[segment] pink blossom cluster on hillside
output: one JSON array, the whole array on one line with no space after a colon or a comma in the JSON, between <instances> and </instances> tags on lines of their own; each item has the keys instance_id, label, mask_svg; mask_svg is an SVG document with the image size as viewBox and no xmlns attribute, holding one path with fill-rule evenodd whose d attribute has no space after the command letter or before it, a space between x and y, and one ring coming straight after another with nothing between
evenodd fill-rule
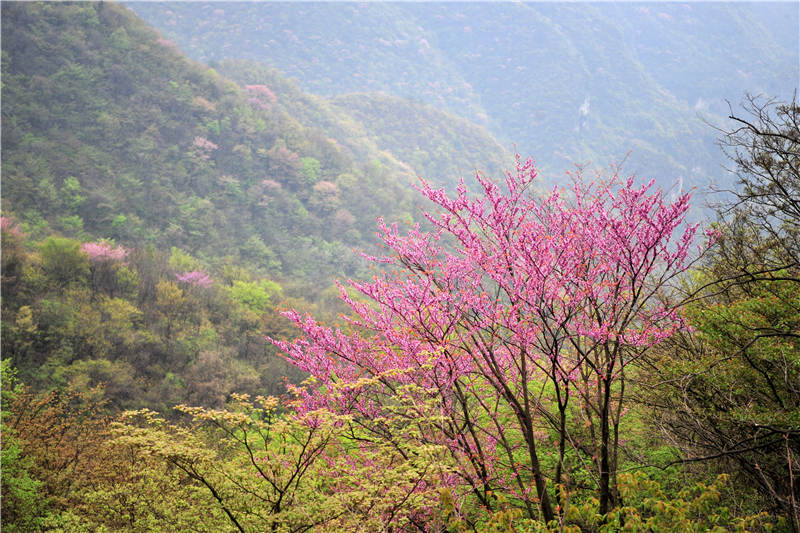
<instances>
[{"instance_id":1,"label":"pink blossom cluster on hillside","mask_svg":"<svg viewBox=\"0 0 800 533\"><path fill-rule=\"evenodd\" d=\"M21 233L19 228L16 222L9 218L4 216L0 216L0 228L4 231L6 231L12 234L17 235Z\"/></svg>"},{"instance_id":2,"label":"pink blossom cluster on hillside","mask_svg":"<svg viewBox=\"0 0 800 533\"><path fill-rule=\"evenodd\" d=\"M277 102L277 98L273 92L265 85L246 85L245 88L249 96L248 102L263 109L268 110Z\"/></svg>"},{"instance_id":3,"label":"pink blossom cluster on hillside","mask_svg":"<svg viewBox=\"0 0 800 533\"><path fill-rule=\"evenodd\" d=\"M176 274L176 279L181 282L200 287L207 288L211 286L213 282L212 278L208 274L201 270L196 271L192 271Z\"/></svg>"},{"instance_id":4,"label":"pink blossom cluster on hillside","mask_svg":"<svg viewBox=\"0 0 800 533\"><path fill-rule=\"evenodd\" d=\"M195 136L193 142L193 146L199 149L203 154L203 159L208 159L209 153L217 149L218 149L218 145L207 139L203 137L199 136Z\"/></svg>"},{"instance_id":5,"label":"pink blossom cluster on hillside","mask_svg":"<svg viewBox=\"0 0 800 533\"><path fill-rule=\"evenodd\" d=\"M122 261L129 253L130 251L121 246L116 246L116 247L109 243L103 241L95 243L83 243L80 250L87 254L92 261Z\"/></svg>"}]
</instances>

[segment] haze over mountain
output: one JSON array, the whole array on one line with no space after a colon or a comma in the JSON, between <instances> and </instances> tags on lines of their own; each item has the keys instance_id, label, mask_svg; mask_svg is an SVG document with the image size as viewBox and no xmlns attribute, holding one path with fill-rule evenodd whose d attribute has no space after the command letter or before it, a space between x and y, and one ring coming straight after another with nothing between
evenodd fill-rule
<instances>
[{"instance_id":1,"label":"haze over mountain","mask_svg":"<svg viewBox=\"0 0 800 533\"><path fill-rule=\"evenodd\" d=\"M299 80L301 88L326 96L379 91L446 108L489 128L505 146L534 156L550 177L587 161L603 166L626 159L625 171L656 178L667 188L680 179L688 186L727 181L711 124L724 124L729 101L735 106L747 92L789 99L798 82L798 9L795 3L459 3L455 2L405 3L130 3L132 8L197 60L250 59L268 64Z\"/></svg>"}]
</instances>

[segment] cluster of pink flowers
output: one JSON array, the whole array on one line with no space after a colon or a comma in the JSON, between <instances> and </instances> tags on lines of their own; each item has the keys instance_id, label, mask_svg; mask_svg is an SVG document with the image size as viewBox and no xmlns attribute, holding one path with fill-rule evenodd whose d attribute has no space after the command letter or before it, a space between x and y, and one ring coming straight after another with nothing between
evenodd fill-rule
<instances>
[{"instance_id":1,"label":"cluster of pink flowers","mask_svg":"<svg viewBox=\"0 0 800 533\"><path fill-rule=\"evenodd\" d=\"M249 97L248 101L255 106L268 110L277 102L277 97L266 85L246 85L245 88Z\"/></svg>"},{"instance_id":2,"label":"cluster of pink flowers","mask_svg":"<svg viewBox=\"0 0 800 533\"><path fill-rule=\"evenodd\" d=\"M248 103L256 107L258 107L262 109L267 111L271 109L270 105L257 98L253 97L249 98L248 99Z\"/></svg>"},{"instance_id":3,"label":"cluster of pink flowers","mask_svg":"<svg viewBox=\"0 0 800 533\"><path fill-rule=\"evenodd\" d=\"M277 148L274 153L275 160L276 159L291 163L299 161L299 156L297 153L293 152L287 148L281 146Z\"/></svg>"},{"instance_id":4,"label":"cluster of pink flowers","mask_svg":"<svg viewBox=\"0 0 800 533\"><path fill-rule=\"evenodd\" d=\"M208 274L201 270L197 271L193 271L176 274L177 281L200 287L207 288L212 285L213 281Z\"/></svg>"},{"instance_id":5,"label":"cluster of pink flowers","mask_svg":"<svg viewBox=\"0 0 800 533\"><path fill-rule=\"evenodd\" d=\"M204 137L196 136L192 144L195 148L199 148L203 153L203 159L208 159L208 154L220 147L215 144Z\"/></svg>"},{"instance_id":6,"label":"cluster of pink flowers","mask_svg":"<svg viewBox=\"0 0 800 533\"><path fill-rule=\"evenodd\" d=\"M18 236L21 232L16 222L9 218L4 216L0 216L0 227L2 230Z\"/></svg>"},{"instance_id":7,"label":"cluster of pink flowers","mask_svg":"<svg viewBox=\"0 0 800 533\"><path fill-rule=\"evenodd\" d=\"M161 37L159 38L158 38L156 42L160 45L166 47L172 48L176 47L176 44L172 41L168 39Z\"/></svg>"},{"instance_id":8,"label":"cluster of pink flowers","mask_svg":"<svg viewBox=\"0 0 800 533\"><path fill-rule=\"evenodd\" d=\"M249 95L257 97L261 97L273 103L277 102L277 98L273 92L265 85L246 85L245 87Z\"/></svg>"},{"instance_id":9,"label":"cluster of pink flowers","mask_svg":"<svg viewBox=\"0 0 800 533\"><path fill-rule=\"evenodd\" d=\"M320 181L313 186L314 191L323 195L334 195L338 194L338 187L333 183L329 181Z\"/></svg>"},{"instance_id":10,"label":"cluster of pink flowers","mask_svg":"<svg viewBox=\"0 0 800 533\"><path fill-rule=\"evenodd\" d=\"M121 246L114 246L110 243L101 241L96 243L82 243L81 250L89 256L90 260L95 261L122 261L129 253L130 251Z\"/></svg>"},{"instance_id":11,"label":"cluster of pink flowers","mask_svg":"<svg viewBox=\"0 0 800 533\"><path fill-rule=\"evenodd\" d=\"M266 179L261 182L262 186L269 189L281 189L282 185L278 182L274 180L270 179Z\"/></svg>"}]
</instances>

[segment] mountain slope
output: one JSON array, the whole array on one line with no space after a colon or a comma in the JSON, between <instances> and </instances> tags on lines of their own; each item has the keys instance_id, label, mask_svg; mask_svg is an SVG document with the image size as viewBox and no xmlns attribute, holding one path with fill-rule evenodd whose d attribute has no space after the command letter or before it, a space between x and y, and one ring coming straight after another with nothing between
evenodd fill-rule
<instances>
[{"instance_id":1,"label":"mountain slope","mask_svg":"<svg viewBox=\"0 0 800 533\"><path fill-rule=\"evenodd\" d=\"M476 169L495 177L513 165L513 155L496 141L486 129L444 110L402 98L380 93L349 94L333 98L326 98L302 92L296 84L274 69L249 61L227 61L213 64L218 71L244 85L265 84L278 96L278 104L305 126L318 129L337 143L357 160L366 161L376 153L390 154L409 167L417 175L434 183L454 187L462 176L468 180Z\"/></svg>"},{"instance_id":2,"label":"mountain slope","mask_svg":"<svg viewBox=\"0 0 800 533\"><path fill-rule=\"evenodd\" d=\"M362 162L356 161L319 130L304 127L278 104L267 87L244 90L207 67L192 62L123 6L107 2L95 4L7 3L2 3L3 57L3 210L21 219L30 235L43 236L54 230L80 237L111 237L122 243L187 248L211 265L246 264L264 274L325 287L333 275L352 275L362 264L349 250L370 243L376 216L407 220L415 209L409 185L417 178L391 155L374 152Z\"/></svg>"},{"instance_id":3,"label":"mountain slope","mask_svg":"<svg viewBox=\"0 0 800 533\"><path fill-rule=\"evenodd\" d=\"M712 180L726 180L713 129L705 123L724 124L728 100L736 104L747 91L789 99L798 80L798 11L793 3L617 3L318 3L147 3L132 3L131 7L177 42L191 56L202 60L251 59L271 65L298 79L303 89L327 96L380 91L449 109L487 127L505 146L515 143L521 153L534 155L548 174L559 173L576 161L604 165L627 157L626 170L657 178L665 187L684 177L686 185L705 185Z\"/></svg>"}]
</instances>

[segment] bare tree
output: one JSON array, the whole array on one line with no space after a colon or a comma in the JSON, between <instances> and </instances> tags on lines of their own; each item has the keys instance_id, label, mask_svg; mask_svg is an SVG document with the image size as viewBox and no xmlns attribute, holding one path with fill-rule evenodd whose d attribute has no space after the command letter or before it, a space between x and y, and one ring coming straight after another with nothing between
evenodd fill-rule
<instances>
[{"instance_id":1,"label":"bare tree","mask_svg":"<svg viewBox=\"0 0 800 533\"><path fill-rule=\"evenodd\" d=\"M734 122L730 129L721 129L722 136L719 142L724 152L735 166L738 187L732 191L732 200L721 206L719 210L722 216L739 224L744 220L759 234L763 253L768 248L772 251L764 256L764 260L776 266L795 267L800 264L800 108L795 97L788 103L748 95L742 107L743 113L735 112L732 107L729 118Z\"/></svg>"}]
</instances>

